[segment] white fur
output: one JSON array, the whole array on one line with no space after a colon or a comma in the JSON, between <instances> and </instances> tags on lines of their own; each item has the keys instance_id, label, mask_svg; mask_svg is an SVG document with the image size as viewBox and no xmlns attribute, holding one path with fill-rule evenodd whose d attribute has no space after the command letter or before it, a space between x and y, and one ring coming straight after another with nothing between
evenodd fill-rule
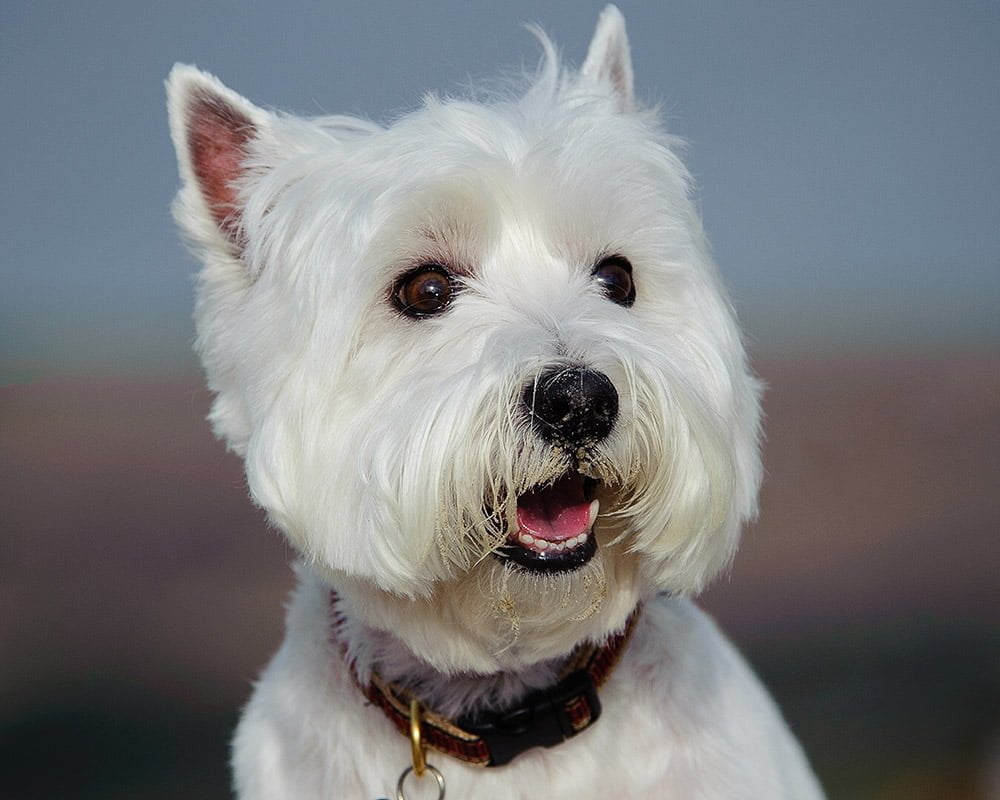
<instances>
[{"instance_id":1,"label":"white fur","mask_svg":"<svg viewBox=\"0 0 1000 800\"><path fill-rule=\"evenodd\" d=\"M533 749L502 769L478 769L430 751L427 759L445 774L448 797L493 800L620 798L676 800L810 800L823 794L769 697L738 654L706 616L684 598L657 597L647 605L621 663L600 693L603 716L590 730L553 749ZM409 744L376 709L367 705L324 635L327 609L324 587L308 576L298 589L288 616L288 637L263 676L242 720L235 743L234 761L241 798L392 798L398 775L409 762ZM424 786L420 798L436 796Z\"/></svg>"},{"instance_id":2,"label":"white fur","mask_svg":"<svg viewBox=\"0 0 1000 800\"><path fill-rule=\"evenodd\" d=\"M548 682L576 643L604 640L641 601L648 605L632 645L602 695L604 716L591 731L550 751L530 752L500 770L479 770L433 755L454 797L820 797L803 757L753 676L707 620L683 599L655 599L659 593L694 594L732 558L742 523L757 510L759 393L691 198L690 178L653 112L636 108L628 43L621 14L611 6L603 13L581 72L566 71L541 33L546 59L523 93L494 96L484 103L434 98L387 128L345 117L304 119L262 111L194 67L176 66L168 82L172 132L185 182L174 207L178 222L202 260L197 307L198 345L214 396L213 428L244 458L251 494L304 556L285 643L266 671L240 725L233 761L242 798L365 797L388 793L407 760L407 742L362 700L327 632L326 594L335 585L349 621L343 635L363 677L372 667L419 690L432 707L447 710L506 701ZM620 415L610 436L588 455L587 470L603 480L595 560L579 570L543 578L492 558L514 516L513 497L566 471L571 456L539 439L518 404L523 386L553 365L583 365L608 375L620 396ZM188 135L199 96L226 107L253 128L233 184L235 229L222 230L193 166ZM388 301L396 277L429 260L464 270L464 290L444 314L420 321L402 317ZM632 262L638 297L630 309L609 302L590 275L599 258L616 252Z\"/></svg>"}]
</instances>

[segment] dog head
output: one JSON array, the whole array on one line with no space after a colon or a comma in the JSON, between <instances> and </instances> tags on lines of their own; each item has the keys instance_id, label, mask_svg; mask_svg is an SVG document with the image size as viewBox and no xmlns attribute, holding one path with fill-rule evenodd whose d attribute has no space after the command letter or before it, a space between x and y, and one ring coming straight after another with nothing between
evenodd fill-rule
<instances>
[{"instance_id":1,"label":"dog head","mask_svg":"<svg viewBox=\"0 0 1000 800\"><path fill-rule=\"evenodd\" d=\"M734 553L742 522L754 513L758 483L758 385L748 369L737 326L711 259L676 143L634 99L629 51L622 16L611 6L601 16L582 70L565 70L543 34L544 63L523 91L480 102L435 99L386 127L347 117L300 118L263 111L194 67L176 66L168 82L171 125L183 182L174 216L203 262L197 294L197 343L215 398L210 418L217 433L244 458L251 494L315 569L333 579L358 618L399 635L416 653L442 668L492 670L550 657L618 628L641 598L657 591L696 592Z\"/></svg>"}]
</instances>

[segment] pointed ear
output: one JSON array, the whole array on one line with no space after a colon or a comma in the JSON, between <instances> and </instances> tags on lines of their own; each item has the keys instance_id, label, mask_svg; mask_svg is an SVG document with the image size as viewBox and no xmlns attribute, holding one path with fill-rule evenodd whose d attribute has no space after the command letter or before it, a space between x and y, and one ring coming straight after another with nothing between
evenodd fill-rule
<instances>
[{"instance_id":1,"label":"pointed ear","mask_svg":"<svg viewBox=\"0 0 1000 800\"><path fill-rule=\"evenodd\" d=\"M269 132L272 116L226 87L215 77L192 66L176 64L166 82L171 133L176 150L183 183L182 198L201 230L208 221L236 251L242 250L241 211L238 186L247 173L252 143Z\"/></svg>"},{"instance_id":2,"label":"pointed ear","mask_svg":"<svg viewBox=\"0 0 1000 800\"><path fill-rule=\"evenodd\" d=\"M608 5L601 13L581 73L584 77L609 87L617 98L621 110L628 111L634 109L633 71L624 17L616 6Z\"/></svg>"}]
</instances>

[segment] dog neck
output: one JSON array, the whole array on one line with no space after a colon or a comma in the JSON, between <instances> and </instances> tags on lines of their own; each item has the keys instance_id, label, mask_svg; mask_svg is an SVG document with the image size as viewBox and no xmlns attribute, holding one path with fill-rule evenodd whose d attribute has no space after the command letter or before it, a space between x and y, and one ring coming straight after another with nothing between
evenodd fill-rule
<instances>
[{"instance_id":1,"label":"dog neck","mask_svg":"<svg viewBox=\"0 0 1000 800\"><path fill-rule=\"evenodd\" d=\"M584 642L564 657L538 662L518 671L504 671L488 674L463 673L445 674L415 656L400 640L388 633L365 628L361 630L341 613L338 593L330 591L331 638L346 661L362 694L385 714L402 734L408 729L415 702L423 711L428 728L427 743L442 752L480 766L500 766L533 746L553 746L575 735L597 721L601 708L596 691L610 676L630 637L639 609L632 614L623 630L611 635L602 646Z\"/></svg>"},{"instance_id":2,"label":"dog neck","mask_svg":"<svg viewBox=\"0 0 1000 800\"><path fill-rule=\"evenodd\" d=\"M501 709L511 706L533 691L543 690L555 684L571 658L571 654L534 663L516 671L506 670L486 674L472 671L441 671L417 656L394 634L360 624L357 620L344 615L340 598L336 591L330 591L331 636L334 642L344 654L358 682L365 684L375 675L419 697L425 706L451 717L487 709Z\"/></svg>"}]
</instances>

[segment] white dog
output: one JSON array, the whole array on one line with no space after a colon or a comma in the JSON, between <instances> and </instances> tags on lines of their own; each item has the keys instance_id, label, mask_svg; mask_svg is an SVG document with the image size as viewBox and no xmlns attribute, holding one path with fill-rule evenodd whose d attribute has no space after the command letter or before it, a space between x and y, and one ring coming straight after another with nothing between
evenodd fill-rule
<instances>
[{"instance_id":1,"label":"white dog","mask_svg":"<svg viewBox=\"0 0 1000 800\"><path fill-rule=\"evenodd\" d=\"M191 66L175 66L168 83L171 124L184 184L174 207L178 222L203 262L197 301L198 345L214 395L213 428L244 459L251 495L302 554L285 640L260 681L239 725L233 756L237 794L244 799L318 800L409 796L472 798L819 799L822 791L770 698L713 624L688 599L732 559L742 523L754 514L761 471L758 453L759 393L691 198L691 180L653 112L637 105L623 18L610 5L602 14L582 70L565 70L543 33L544 63L522 91L494 93L486 102L432 98L387 128L349 117L298 118L264 111Z\"/></svg>"}]
</instances>

